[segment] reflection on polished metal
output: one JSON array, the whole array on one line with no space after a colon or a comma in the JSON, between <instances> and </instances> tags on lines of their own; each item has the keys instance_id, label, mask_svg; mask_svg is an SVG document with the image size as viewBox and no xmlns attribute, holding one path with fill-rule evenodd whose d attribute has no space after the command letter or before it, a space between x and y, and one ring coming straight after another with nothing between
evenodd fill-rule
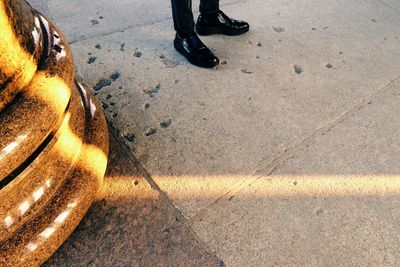
<instances>
[{"instance_id":1,"label":"reflection on polished metal","mask_svg":"<svg viewBox=\"0 0 400 267\"><path fill-rule=\"evenodd\" d=\"M74 78L73 60L69 46L59 30L41 14L31 8L27 2L15 0L0 0L0 266L12 266L39 265L49 257L62 243L77 225L94 199L104 175L108 153L108 135L105 119L100 107L86 87Z\"/></svg>"}]
</instances>

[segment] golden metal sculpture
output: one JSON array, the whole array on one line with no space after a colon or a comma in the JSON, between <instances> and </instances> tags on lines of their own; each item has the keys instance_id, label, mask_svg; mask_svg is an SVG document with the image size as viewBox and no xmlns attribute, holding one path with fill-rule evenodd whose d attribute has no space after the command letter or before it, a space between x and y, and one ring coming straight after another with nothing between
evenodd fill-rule
<instances>
[{"instance_id":1,"label":"golden metal sculpture","mask_svg":"<svg viewBox=\"0 0 400 267\"><path fill-rule=\"evenodd\" d=\"M93 201L103 178L107 163L108 149L108 134L105 119L100 107L88 89L74 78L73 60L70 48L59 30L45 17L33 9L24 1L0 0L0 266L13 266L38 265L45 261L64 241L77 225Z\"/></svg>"}]
</instances>

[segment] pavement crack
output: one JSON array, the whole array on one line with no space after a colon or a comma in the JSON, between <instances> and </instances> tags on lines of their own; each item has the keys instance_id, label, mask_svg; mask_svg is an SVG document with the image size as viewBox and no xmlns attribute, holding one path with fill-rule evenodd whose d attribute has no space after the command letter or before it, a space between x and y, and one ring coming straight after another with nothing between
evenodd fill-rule
<instances>
[{"instance_id":1,"label":"pavement crack","mask_svg":"<svg viewBox=\"0 0 400 267\"><path fill-rule=\"evenodd\" d=\"M168 21L172 21L172 16L168 16L158 20L153 21L149 23L140 24L127 26L125 27L106 32L100 33L95 34L78 38L74 39L73 39L68 43L71 45L75 43L92 39L96 38L100 38L106 36L111 35L115 33L121 33L127 30L150 26L160 23L166 22ZM225 7L233 5L240 3L246 3L248 0L243 1L239 0L223 5L220 6ZM200 13L198 12L194 12L194 15L198 15Z\"/></svg>"},{"instance_id":2,"label":"pavement crack","mask_svg":"<svg viewBox=\"0 0 400 267\"><path fill-rule=\"evenodd\" d=\"M328 131L338 125L347 119L351 114L355 113L367 105L373 98L381 93L386 89L394 82L400 78L400 73L391 80L375 91L361 99L358 103L329 121L301 139L298 143L289 148L283 150L282 153L270 161L262 167L256 170L248 176L251 177L239 183L233 188L221 196L209 205L187 220L187 223L191 226L196 222L201 220L207 216L209 210L211 210L229 201L229 198L236 194L248 186L249 186L258 180L264 177L269 176L277 170L277 168L289 159L293 157L295 153L302 148L319 134Z\"/></svg>"},{"instance_id":3,"label":"pavement crack","mask_svg":"<svg viewBox=\"0 0 400 267\"><path fill-rule=\"evenodd\" d=\"M125 143L121 140L120 136L116 134L114 130L110 126L110 132L116 141L119 150L128 160L132 164L136 167L140 175L142 175L152 188L158 192L160 200L173 212L178 221L182 221L186 220L183 214L176 208L171 200L166 193L161 190L161 189L153 179L151 175L147 170L140 162Z\"/></svg>"},{"instance_id":4,"label":"pavement crack","mask_svg":"<svg viewBox=\"0 0 400 267\"><path fill-rule=\"evenodd\" d=\"M131 25L123 28L112 30L114 31L105 32L87 36L75 39L74 39L68 43L71 44L73 44L79 42L88 40L96 38L100 38L106 36L111 35L115 33L121 33L127 30L149 26L164 22L171 20L170 18L164 18L150 23L144 24Z\"/></svg>"},{"instance_id":5,"label":"pavement crack","mask_svg":"<svg viewBox=\"0 0 400 267\"><path fill-rule=\"evenodd\" d=\"M115 131L112 127L109 127L109 133L113 136L118 149L127 160L136 167L140 175L142 175L145 179L150 185L152 189L158 191L160 201L171 211L172 211L177 221L180 222L199 243L206 251L214 256L222 263L224 262L221 259L213 249L199 237L192 227L189 226L187 222L187 218L176 208L172 201L163 190L159 187L145 167L139 161L134 154Z\"/></svg>"},{"instance_id":6,"label":"pavement crack","mask_svg":"<svg viewBox=\"0 0 400 267\"><path fill-rule=\"evenodd\" d=\"M399 13L400 13L400 11L398 9L387 3L382 0L375 0L378 2L390 9L394 10Z\"/></svg>"}]
</instances>

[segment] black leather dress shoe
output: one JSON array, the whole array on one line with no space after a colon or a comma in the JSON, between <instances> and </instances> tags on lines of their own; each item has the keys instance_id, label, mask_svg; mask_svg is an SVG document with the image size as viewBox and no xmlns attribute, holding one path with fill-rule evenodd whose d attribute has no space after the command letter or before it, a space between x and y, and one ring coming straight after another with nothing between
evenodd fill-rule
<instances>
[{"instance_id":1,"label":"black leather dress shoe","mask_svg":"<svg viewBox=\"0 0 400 267\"><path fill-rule=\"evenodd\" d=\"M217 11L219 12L214 15L199 15L198 20L196 26L196 30L199 35L223 34L226 35L239 35L244 33L249 30L249 24L246 22L233 19L230 18L225 14L221 11Z\"/></svg>"},{"instance_id":2,"label":"black leather dress shoe","mask_svg":"<svg viewBox=\"0 0 400 267\"><path fill-rule=\"evenodd\" d=\"M174 46L177 51L187 58L188 61L194 65L205 68L211 68L219 64L219 59L204 45L195 32L193 32L184 37L180 37L177 33L174 42Z\"/></svg>"}]
</instances>

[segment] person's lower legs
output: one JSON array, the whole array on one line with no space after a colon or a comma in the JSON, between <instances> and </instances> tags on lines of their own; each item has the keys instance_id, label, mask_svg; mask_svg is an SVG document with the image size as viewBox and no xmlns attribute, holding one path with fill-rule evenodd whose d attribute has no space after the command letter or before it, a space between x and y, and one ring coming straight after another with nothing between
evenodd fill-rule
<instances>
[{"instance_id":1,"label":"person's lower legs","mask_svg":"<svg viewBox=\"0 0 400 267\"><path fill-rule=\"evenodd\" d=\"M205 45L199 38L197 34L204 35L216 34L237 35L247 32L249 30L249 26L247 22L232 19L219 10L219 0L200 0L200 14L196 26L196 33L194 30L194 23L191 0L171 0L173 17L174 23L174 27L177 32L174 41L174 47L178 52L188 59L188 61L197 66L211 68L219 64L219 59Z\"/></svg>"},{"instance_id":2,"label":"person's lower legs","mask_svg":"<svg viewBox=\"0 0 400 267\"><path fill-rule=\"evenodd\" d=\"M204 15L212 15L218 13L219 9L219 0L201 0L199 9L201 14Z\"/></svg>"},{"instance_id":3,"label":"person's lower legs","mask_svg":"<svg viewBox=\"0 0 400 267\"><path fill-rule=\"evenodd\" d=\"M173 19L174 23L174 27L177 33L184 36L194 31L194 22L192 10L192 1L190 0L171 0Z\"/></svg>"},{"instance_id":4,"label":"person's lower legs","mask_svg":"<svg viewBox=\"0 0 400 267\"><path fill-rule=\"evenodd\" d=\"M194 23L192 9L192 0L171 0L174 24L174 27L177 33L174 40L174 46L177 51L181 54L188 59L188 61L197 66L209 68L216 66L219 62L218 58L204 45L198 37L194 30Z\"/></svg>"}]
</instances>

